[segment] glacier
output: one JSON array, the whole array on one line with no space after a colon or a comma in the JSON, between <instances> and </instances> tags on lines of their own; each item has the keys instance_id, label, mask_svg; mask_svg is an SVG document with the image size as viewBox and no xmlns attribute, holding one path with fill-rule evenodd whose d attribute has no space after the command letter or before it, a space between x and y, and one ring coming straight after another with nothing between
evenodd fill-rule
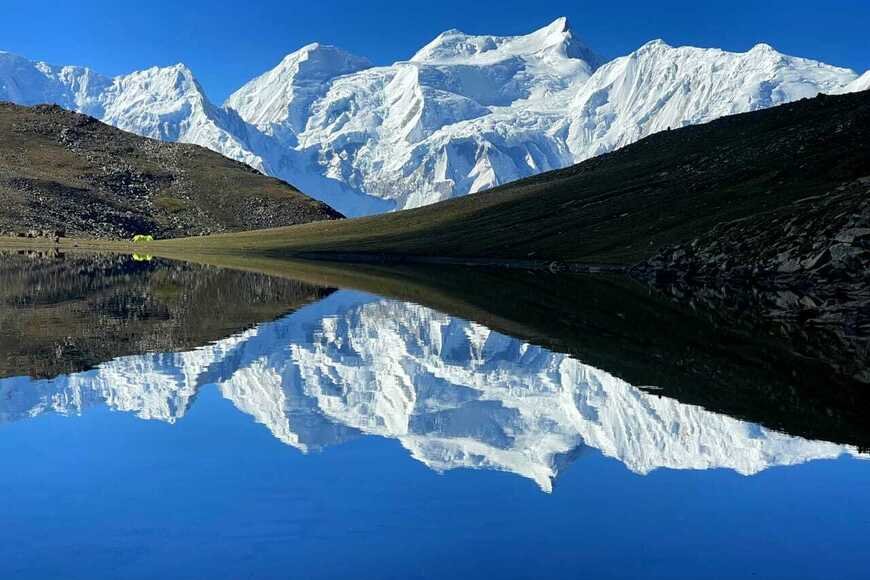
<instances>
[{"instance_id":1,"label":"glacier","mask_svg":"<svg viewBox=\"0 0 870 580\"><path fill-rule=\"evenodd\" d=\"M0 51L0 99L27 105L48 102L82 112L123 129L153 138L201 145L289 182L351 217L425 205L484 190L548 170L561 168L624 146L655 132L709 121L722 116L764 108L823 93L841 93L870 89L870 71L861 76L851 70L782 54L762 43L741 54L712 48L673 47L661 40L651 41L628 55L606 62L576 37L564 17L523 36L469 35L457 30L445 31L407 60L383 67L330 45L310 44L284 57L279 64L236 90L222 106L213 105L187 66L156 67L111 79L83 67L57 67Z\"/></svg>"},{"instance_id":2,"label":"glacier","mask_svg":"<svg viewBox=\"0 0 870 580\"><path fill-rule=\"evenodd\" d=\"M116 358L87 371L45 379L14 377L0 380L0 424L34 418L46 413L78 415L98 405L146 419L173 423L184 418L202 388L215 388L240 411L269 430L280 442L304 452L315 452L365 435L397 440L414 459L439 472L459 468L499 470L527 478L549 493L559 473L592 449L617 460L635 473L646 474L656 469L729 469L748 476L769 468L846 455L867 459L856 447L791 436L640 389L594 366L422 306L343 290L284 317L188 352L146 354Z\"/></svg>"}]
</instances>

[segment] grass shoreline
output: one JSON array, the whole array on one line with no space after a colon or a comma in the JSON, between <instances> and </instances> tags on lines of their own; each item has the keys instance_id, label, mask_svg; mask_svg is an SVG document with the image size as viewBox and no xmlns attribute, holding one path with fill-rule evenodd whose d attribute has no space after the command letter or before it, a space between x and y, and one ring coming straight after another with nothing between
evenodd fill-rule
<instances>
[{"instance_id":1,"label":"grass shoreline","mask_svg":"<svg viewBox=\"0 0 870 580\"><path fill-rule=\"evenodd\" d=\"M105 252L123 254L145 255L187 261L198 261L195 257L265 259L290 262L305 261L311 262L392 265L414 264L493 268L558 273L626 273L630 267L624 264L589 262L564 262L556 260L511 259L438 256L424 256L405 254L355 252L304 251L281 253L228 248L224 249L200 248L194 244L184 244L197 238L181 238L173 240L158 240L151 242L138 242L69 238L63 238L58 242L49 239L0 237L0 251L28 251Z\"/></svg>"}]
</instances>

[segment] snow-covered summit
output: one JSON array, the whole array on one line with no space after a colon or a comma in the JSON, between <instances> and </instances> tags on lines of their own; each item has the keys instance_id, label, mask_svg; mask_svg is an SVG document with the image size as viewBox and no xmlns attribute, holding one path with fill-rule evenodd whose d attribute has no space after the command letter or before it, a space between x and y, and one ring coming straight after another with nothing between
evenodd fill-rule
<instances>
[{"instance_id":1,"label":"snow-covered summit","mask_svg":"<svg viewBox=\"0 0 870 580\"><path fill-rule=\"evenodd\" d=\"M100 75L87 68L70 66L55 66L42 62L34 62L10 53L0 53L0 99L26 105L52 103L90 115L118 128L156 139L198 144L263 171L268 170L261 155L256 152L267 148L261 145L265 142L255 129L246 125L234 111L214 106L189 68L181 63L164 67L155 67L112 78Z\"/></svg>"},{"instance_id":2,"label":"snow-covered summit","mask_svg":"<svg viewBox=\"0 0 870 580\"><path fill-rule=\"evenodd\" d=\"M564 17L538 30L521 36L469 35L454 29L442 33L407 60L376 68L367 60L331 46L312 44L285 56L278 65L244 85L220 107L211 104L189 70L172 66L109 79L81 67L54 67L0 52L0 98L26 104L53 102L147 136L200 144L288 181L350 216L418 206L486 189L544 171L560 168L630 143L659 130L709 121L724 115L754 110L824 93L847 92L870 89L870 77L811 60L784 55L764 43L741 53L708 48L673 47L661 40L651 41L632 53L606 63L578 39Z\"/></svg>"},{"instance_id":3,"label":"snow-covered summit","mask_svg":"<svg viewBox=\"0 0 870 580\"><path fill-rule=\"evenodd\" d=\"M660 39L644 45L629 55L618 58L600 67L580 89L571 102L565 123L569 128L566 141L574 159L578 161L618 148L658 131L706 122L723 116L765 108L823 93L831 93L853 81L856 76L853 71L806 59L783 55L768 45L760 44L744 53L691 47L672 47Z\"/></svg>"},{"instance_id":4,"label":"snow-covered summit","mask_svg":"<svg viewBox=\"0 0 870 580\"><path fill-rule=\"evenodd\" d=\"M329 82L337 77L372 67L368 60L354 55L335 47L313 43L285 56L277 66L246 84L228 98L226 106L236 110L245 121L270 134L283 128L295 134L304 130L310 104L324 93Z\"/></svg>"},{"instance_id":5,"label":"snow-covered summit","mask_svg":"<svg viewBox=\"0 0 870 580\"><path fill-rule=\"evenodd\" d=\"M16 54L0 51L0 99L27 105L46 103L53 103L71 109L89 113L99 107L99 95L111 83L111 79L84 67L70 66L54 66L44 62L34 62Z\"/></svg>"},{"instance_id":6,"label":"snow-covered summit","mask_svg":"<svg viewBox=\"0 0 870 580\"><path fill-rule=\"evenodd\" d=\"M411 62L434 64L460 64L471 65L490 64L518 57L542 57L553 56L578 59L586 62L591 72L601 63L601 59L575 37L570 28L567 18L562 17L548 25L528 35L516 36L469 35L455 29L444 32L420 50L411 58Z\"/></svg>"}]
</instances>

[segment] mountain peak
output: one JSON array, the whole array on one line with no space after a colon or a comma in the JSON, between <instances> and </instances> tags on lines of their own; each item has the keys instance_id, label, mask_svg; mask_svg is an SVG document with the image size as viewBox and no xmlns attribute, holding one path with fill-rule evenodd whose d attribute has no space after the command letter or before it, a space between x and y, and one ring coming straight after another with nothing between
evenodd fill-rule
<instances>
[{"instance_id":1,"label":"mountain peak","mask_svg":"<svg viewBox=\"0 0 870 580\"><path fill-rule=\"evenodd\" d=\"M302 58L312 56L310 55L320 53L340 56L346 59L369 62L365 58L353 54L337 46L318 42L313 42L302 47L297 50L287 54L282 60L282 62L294 62Z\"/></svg>"},{"instance_id":2,"label":"mountain peak","mask_svg":"<svg viewBox=\"0 0 870 580\"><path fill-rule=\"evenodd\" d=\"M239 113L242 119L264 130L270 130L274 124L287 124L293 134L303 128L309 105L327 89L330 81L338 77L370 68L372 64L369 60L331 45L311 43L285 56L277 66L245 84L228 98L225 105Z\"/></svg>"},{"instance_id":3,"label":"mountain peak","mask_svg":"<svg viewBox=\"0 0 870 580\"><path fill-rule=\"evenodd\" d=\"M440 34L412 57L411 62L424 62L432 64L468 63L477 64L493 63L516 57L528 57L550 51L557 51L561 56L584 60L594 69L602 60L573 36L567 17L560 17L549 24L526 35L514 36L470 35L456 29L451 29Z\"/></svg>"},{"instance_id":4,"label":"mountain peak","mask_svg":"<svg viewBox=\"0 0 870 580\"><path fill-rule=\"evenodd\" d=\"M297 51L294 52L299 53L305 53L312 52L318 50L322 47L321 43L317 42L313 42L304 46Z\"/></svg>"},{"instance_id":5,"label":"mountain peak","mask_svg":"<svg viewBox=\"0 0 870 580\"><path fill-rule=\"evenodd\" d=\"M567 17L559 17L548 25L539 29L531 34L530 36L538 36L555 41L563 39L565 34L571 34L569 22Z\"/></svg>"},{"instance_id":6,"label":"mountain peak","mask_svg":"<svg viewBox=\"0 0 870 580\"><path fill-rule=\"evenodd\" d=\"M124 91L132 90L131 97L135 95L149 94L166 98L172 95L176 97L192 97L198 100L206 100L204 90L198 82L192 70L182 62L167 66L154 66L144 70L134 72L114 79L117 89Z\"/></svg>"},{"instance_id":7,"label":"mountain peak","mask_svg":"<svg viewBox=\"0 0 870 580\"><path fill-rule=\"evenodd\" d=\"M567 17L560 17L548 25L529 35L540 39L542 50L556 50L566 57L585 61L593 71L605 62L603 58L593 51L574 34Z\"/></svg>"},{"instance_id":8,"label":"mountain peak","mask_svg":"<svg viewBox=\"0 0 870 580\"><path fill-rule=\"evenodd\" d=\"M369 68L373 64L367 59L353 54L335 46L314 42L286 55L276 67L261 75L260 79L267 76L271 78L282 77L284 81L292 82L298 78L314 77L323 80Z\"/></svg>"},{"instance_id":9,"label":"mountain peak","mask_svg":"<svg viewBox=\"0 0 870 580\"><path fill-rule=\"evenodd\" d=\"M777 52L772 46L766 43L758 43L753 46L750 52Z\"/></svg>"},{"instance_id":10,"label":"mountain peak","mask_svg":"<svg viewBox=\"0 0 870 580\"><path fill-rule=\"evenodd\" d=\"M165 68L169 71L181 77L195 81L195 77L193 71L185 64L180 62Z\"/></svg>"},{"instance_id":11,"label":"mountain peak","mask_svg":"<svg viewBox=\"0 0 870 580\"><path fill-rule=\"evenodd\" d=\"M530 49L544 50L555 47L571 44L573 37L568 21L567 17L561 17L544 27L539 29L524 37L518 37L517 40L523 39L527 41Z\"/></svg>"},{"instance_id":12,"label":"mountain peak","mask_svg":"<svg viewBox=\"0 0 870 580\"><path fill-rule=\"evenodd\" d=\"M170 79L181 79L187 82L195 82L195 77L193 71L186 65L180 62L172 65L162 66L154 66L117 77L117 79L151 78Z\"/></svg>"},{"instance_id":13,"label":"mountain peak","mask_svg":"<svg viewBox=\"0 0 870 580\"><path fill-rule=\"evenodd\" d=\"M673 49L673 47L661 38L657 38L649 41L645 43L637 49L634 53L639 53L660 51Z\"/></svg>"}]
</instances>

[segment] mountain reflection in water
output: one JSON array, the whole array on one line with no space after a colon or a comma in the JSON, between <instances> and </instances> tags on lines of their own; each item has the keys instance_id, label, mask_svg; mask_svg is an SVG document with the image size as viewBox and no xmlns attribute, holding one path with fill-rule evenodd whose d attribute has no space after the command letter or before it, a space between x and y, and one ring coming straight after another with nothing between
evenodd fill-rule
<instances>
[{"instance_id":1,"label":"mountain reflection in water","mask_svg":"<svg viewBox=\"0 0 870 580\"><path fill-rule=\"evenodd\" d=\"M263 323L198 348L172 353L150 353L116 357L88 370L46 378L15 376L0 380L0 422L18 421L47 413L76 415L100 404L150 420L174 422L184 418L202 388L215 388L241 412L265 426L279 441L305 452L322 449L367 434L396 439L413 457L436 471L463 468L504 470L530 479L549 492L557 475L590 448L621 461L628 469L643 475L657 468L684 469L728 468L748 476L776 465L790 465L847 454L864 457L855 447L792 436L637 388L599 368L420 305L343 289L273 321Z\"/></svg>"}]
</instances>

